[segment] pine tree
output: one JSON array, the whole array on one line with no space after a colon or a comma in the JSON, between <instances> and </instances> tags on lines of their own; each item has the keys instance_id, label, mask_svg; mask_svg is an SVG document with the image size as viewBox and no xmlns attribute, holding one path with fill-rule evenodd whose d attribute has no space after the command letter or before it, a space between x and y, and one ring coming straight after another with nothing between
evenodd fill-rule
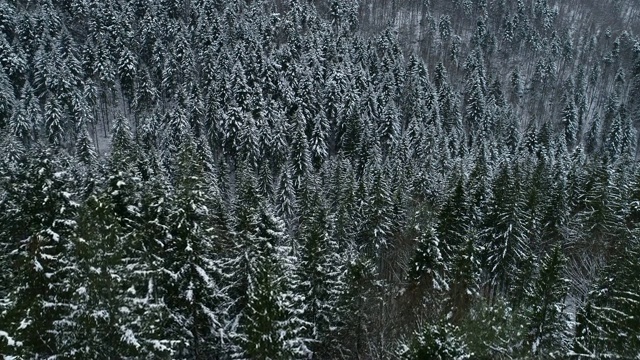
<instances>
[{"instance_id":1,"label":"pine tree","mask_svg":"<svg viewBox=\"0 0 640 360\"><path fill-rule=\"evenodd\" d=\"M514 309L503 297L498 297L490 302L478 302L472 307L468 317L460 328L465 330L463 337L469 353L473 354L473 357L481 359L506 358L526 358L522 349L527 331L525 324L522 320L522 312L518 309Z\"/></svg>"},{"instance_id":2,"label":"pine tree","mask_svg":"<svg viewBox=\"0 0 640 360\"><path fill-rule=\"evenodd\" d=\"M449 197L438 215L437 231L451 250L443 255L448 263L458 248L463 246L466 236L472 224L469 212L470 211L463 178L461 176L457 181L452 193Z\"/></svg>"},{"instance_id":3,"label":"pine tree","mask_svg":"<svg viewBox=\"0 0 640 360\"><path fill-rule=\"evenodd\" d=\"M602 126L602 122L601 117L596 115L592 122L586 135L585 142L585 149L588 154L597 154L600 149L601 139Z\"/></svg>"},{"instance_id":4,"label":"pine tree","mask_svg":"<svg viewBox=\"0 0 640 360\"><path fill-rule=\"evenodd\" d=\"M315 168L319 168L329 156L329 131L330 131L328 122L323 111L320 111L315 117L312 122L313 128L309 140L310 155Z\"/></svg>"},{"instance_id":5,"label":"pine tree","mask_svg":"<svg viewBox=\"0 0 640 360\"><path fill-rule=\"evenodd\" d=\"M478 291L479 273L479 262L480 258L477 248L477 236L471 207L466 192L464 181L461 176L457 181L455 187L438 215L437 231L441 242L444 243L439 247L443 250L442 261L449 271L447 276L449 281L448 300L453 311L452 318L454 322L459 321L464 315Z\"/></svg>"},{"instance_id":6,"label":"pine tree","mask_svg":"<svg viewBox=\"0 0 640 360\"><path fill-rule=\"evenodd\" d=\"M395 146L400 139L401 133L401 121L396 106L392 100L383 108L380 118L380 123L377 130L377 135L379 138L380 143L383 147L383 150L388 151Z\"/></svg>"},{"instance_id":7,"label":"pine tree","mask_svg":"<svg viewBox=\"0 0 640 360\"><path fill-rule=\"evenodd\" d=\"M4 69L0 69L0 128L4 128L9 121L10 117L15 110L16 102L14 90L11 82L9 78Z\"/></svg>"},{"instance_id":8,"label":"pine tree","mask_svg":"<svg viewBox=\"0 0 640 360\"><path fill-rule=\"evenodd\" d=\"M639 245L638 236L635 232L628 237L620 252L615 255L603 270L595 289L590 293L584 306L578 314L573 353L579 357L622 358L632 358L637 355L637 350L640 345L640 339L637 332L640 307L638 306L640 302L638 283L634 278L638 271L638 264L637 260Z\"/></svg>"},{"instance_id":9,"label":"pine tree","mask_svg":"<svg viewBox=\"0 0 640 360\"><path fill-rule=\"evenodd\" d=\"M595 161L587 167L585 190L583 201L584 208L578 215L578 220L582 223L583 229L582 248L587 251L591 251L598 252L597 248L605 247L612 250L617 248L619 238L625 230L623 221L621 196L613 181L613 170L610 165L605 162Z\"/></svg>"},{"instance_id":10,"label":"pine tree","mask_svg":"<svg viewBox=\"0 0 640 360\"><path fill-rule=\"evenodd\" d=\"M139 342L126 330L127 323L123 321L124 315L128 310L122 302L128 285L123 277L125 273L122 262L124 238L126 231L114 208L114 204L110 200L108 194L103 193L97 196L91 196L83 205L78 223L78 236L74 240L75 253L77 260L77 271L72 278L72 301L75 309L66 320L65 326L68 337L65 341L64 355L95 359L106 353L124 357L134 352Z\"/></svg>"},{"instance_id":11,"label":"pine tree","mask_svg":"<svg viewBox=\"0 0 640 360\"><path fill-rule=\"evenodd\" d=\"M334 238L334 229L333 220L318 190L311 183L305 192L303 204L304 208L301 212L301 218L297 236L300 249L300 259L299 276L301 282L298 290L305 300L306 308L304 315L305 320L312 325L310 336L315 340L310 344L310 348L317 357L326 357L337 356L331 351L335 351L340 312L337 301L343 287L342 280L344 268L341 260L337 244Z\"/></svg>"},{"instance_id":12,"label":"pine tree","mask_svg":"<svg viewBox=\"0 0 640 360\"><path fill-rule=\"evenodd\" d=\"M27 82L21 92L19 101L17 101L15 110L9 120L9 131L21 140L24 144L29 145L34 138L36 128L41 124L41 114L40 107L33 93L30 83Z\"/></svg>"},{"instance_id":13,"label":"pine tree","mask_svg":"<svg viewBox=\"0 0 640 360\"><path fill-rule=\"evenodd\" d=\"M130 272L127 280L131 285L124 299L130 308L129 318L130 329L143 345L139 352L160 358L179 355L177 351L187 342L182 332L176 330L178 321L175 315L175 308L171 307L171 285L166 274L171 274L171 269L165 261L165 251L170 250L173 238L171 233L172 207L175 202L175 193L163 173L154 174L154 178L146 182L141 195L139 210L138 226L127 243L127 256L123 261Z\"/></svg>"},{"instance_id":14,"label":"pine tree","mask_svg":"<svg viewBox=\"0 0 640 360\"><path fill-rule=\"evenodd\" d=\"M184 356L202 359L212 355L221 356L227 349L223 346L228 336L225 332L230 301L225 291L224 278L228 275L223 272L222 258L215 256L216 241L224 241L219 237L227 234L216 234L212 225L213 200L210 196L212 189L206 181L207 177L196 153L196 144L188 130L184 129L175 159L176 178L174 207L167 218L170 235L163 253L163 267L167 269L166 288L167 304L176 323L172 333L184 340L183 348L178 351Z\"/></svg>"},{"instance_id":15,"label":"pine tree","mask_svg":"<svg viewBox=\"0 0 640 360\"><path fill-rule=\"evenodd\" d=\"M412 264L411 273L415 279L428 284L428 286L438 291L445 291L449 290L449 281L448 277L450 264L444 261L442 253L450 249L448 244L440 240L434 228L428 228L423 232L418 240L418 246Z\"/></svg>"},{"instance_id":16,"label":"pine tree","mask_svg":"<svg viewBox=\"0 0 640 360\"><path fill-rule=\"evenodd\" d=\"M560 247L556 245L544 259L538 277L532 287L531 292L527 301L531 306L526 315L529 331L527 343L532 356L543 358L554 358L566 354L568 344L569 318L565 308L565 299L568 290L567 281L562 275L566 260Z\"/></svg>"},{"instance_id":17,"label":"pine tree","mask_svg":"<svg viewBox=\"0 0 640 360\"><path fill-rule=\"evenodd\" d=\"M231 324L233 345L230 351L234 358L258 358L283 359L296 358L308 353L304 334L309 325L302 319L303 311L301 300L296 294L297 287L296 272L297 263L282 221L273 214L268 203L257 193L255 176L249 167L242 163L239 173L239 200L241 205L236 215L235 243L230 255L228 266L232 267L230 295L235 301L230 313L234 316Z\"/></svg>"},{"instance_id":18,"label":"pine tree","mask_svg":"<svg viewBox=\"0 0 640 360\"><path fill-rule=\"evenodd\" d=\"M376 260L377 270L382 273L386 270L386 250L393 245L391 242L395 227L392 209L393 204L389 181L384 172L380 169L375 169L369 179L364 179L368 184L366 199L363 208L364 221L361 225L358 241L360 246L363 246L368 256Z\"/></svg>"},{"instance_id":19,"label":"pine tree","mask_svg":"<svg viewBox=\"0 0 640 360\"><path fill-rule=\"evenodd\" d=\"M564 126L565 137L567 144L571 149L577 142L578 138L580 129L579 116L577 108L575 103L573 86L572 82L568 87L567 93L565 93L564 97L564 101L565 105L562 111L562 122Z\"/></svg>"},{"instance_id":20,"label":"pine tree","mask_svg":"<svg viewBox=\"0 0 640 360\"><path fill-rule=\"evenodd\" d=\"M253 238L253 243L244 245L251 249L244 254L246 265L249 273L241 275L246 277L246 304L242 311L238 331L239 337L236 343L239 352L234 357L249 358L261 357L271 359L284 359L295 358L306 352L305 340L296 337L305 335L300 328L301 321L297 320L300 310L295 307L296 299L292 297L290 279L286 277L291 275L291 269L287 267L284 258L287 254L283 246L285 233L280 222L263 209L256 221L257 228Z\"/></svg>"},{"instance_id":21,"label":"pine tree","mask_svg":"<svg viewBox=\"0 0 640 360\"><path fill-rule=\"evenodd\" d=\"M449 300L451 306L452 314L451 321L455 323L459 322L463 319L478 296L481 276L481 252L477 249L479 242L479 237L476 229L471 229L466 235L463 242L457 249L451 265Z\"/></svg>"},{"instance_id":22,"label":"pine tree","mask_svg":"<svg viewBox=\"0 0 640 360\"><path fill-rule=\"evenodd\" d=\"M44 131L51 145L62 145L64 140L65 114L61 103L53 96L50 96L45 104L44 110L44 123L45 127Z\"/></svg>"},{"instance_id":23,"label":"pine tree","mask_svg":"<svg viewBox=\"0 0 640 360\"><path fill-rule=\"evenodd\" d=\"M36 148L30 155L29 159L9 175L9 182L3 182L2 217L2 230L0 234L2 251L0 261L5 267L16 270L7 274L0 290L2 309L0 319L4 330L19 347L0 349L8 357L36 358L62 355L66 335L62 325L72 308L70 299L73 289L69 280L77 270L72 241L76 231L78 205L65 157L47 148Z\"/></svg>"},{"instance_id":24,"label":"pine tree","mask_svg":"<svg viewBox=\"0 0 640 360\"><path fill-rule=\"evenodd\" d=\"M489 114L486 97L487 93L487 85L480 57L480 53L476 52L469 57L466 65L469 77L468 82L468 88L466 96L465 109L465 124L468 129L479 131L484 135L481 136L487 136L487 125Z\"/></svg>"},{"instance_id":25,"label":"pine tree","mask_svg":"<svg viewBox=\"0 0 640 360\"><path fill-rule=\"evenodd\" d=\"M366 351L369 342L371 317L381 315L371 308L370 308L376 289L374 285L375 277L375 268L374 264L353 247L348 247L347 252L346 260L347 267L345 276L346 290L339 299L339 307L345 310L340 321L344 323L339 332L339 343L338 349L351 356L356 356Z\"/></svg>"},{"instance_id":26,"label":"pine tree","mask_svg":"<svg viewBox=\"0 0 640 360\"><path fill-rule=\"evenodd\" d=\"M445 360L443 359L457 360L468 359L473 355L467 352L464 342L457 333L461 331L456 327L443 321L437 324L424 325L413 333L413 340L399 351L400 359L409 359L413 360L424 359Z\"/></svg>"},{"instance_id":27,"label":"pine tree","mask_svg":"<svg viewBox=\"0 0 640 360\"><path fill-rule=\"evenodd\" d=\"M279 200L276 204L276 208L277 212L287 224L289 228L292 228L293 222L297 219L298 209L296 191L293 181L292 173L293 171L289 163L285 163L277 185L276 195Z\"/></svg>"},{"instance_id":28,"label":"pine tree","mask_svg":"<svg viewBox=\"0 0 640 360\"><path fill-rule=\"evenodd\" d=\"M521 195L517 182L520 174L511 170L507 165L502 165L493 183L493 197L490 202L488 212L483 220L483 226L482 237L484 238L486 269L491 284L498 292L506 292L510 290L514 276L518 275L519 269L526 260L530 251L526 235L526 220Z\"/></svg>"},{"instance_id":29,"label":"pine tree","mask_svg":"<svg viewBox=\"0 0 640 360\"><path fill-rule=\"evenodd\" d=\"M311 156L308 140L305 131L305 120L301 118L300 112L296 112L293 121L293 135L291 139L289 157L292 168L293 182L295 189L301 189L308 176L312 169Z\"/></svg>"},{"instance_id":30,"label":"pine tree","mask_svg":"<svg viewBox=\"0 0 640 360\"><path fill-rule=\"evenodd\" d=\"M147 356L168 357L178 341L166 337L165 328L169 318L169 313L159 293L160 274L159 261L152 253L164 239L149 238L157 234L153 228L158 223L145 224L142 206L141 185L133 164L120 164L115 159L136 159L132 153L130 134L127 127L120 122L117 126L110 166L105 177L83 206L79 223L78 237L74 241L76 255L78 259L78 273L71 279L75 290L73 294L74 310L65 322L67 338L66 356L80 356L88 358L98 358L107 351L125 359L143 355Z\"/></svg>"},{"instance_id":31,"label":"pine tree","mask_svg":"<svg viewBox=\"0 0 640 360\"><path fill-rule=\"evenodd\" d=\"M280 359L295 358L303 355L308 351L305 344L306 340L297 336L304 336L300 327L306 325L297 319L301 311L295 307L296 303L289 292L291 284L287 279L290 270L283 258L286 254L284 233L282 224L264 209L260 215L260 222L255 245L256 257L252 264L255 278L249 283L248 302L244 313L246 337L243 346L246 354L249 358L262 357L269 359Z\"/></svg>"}]
</instances>

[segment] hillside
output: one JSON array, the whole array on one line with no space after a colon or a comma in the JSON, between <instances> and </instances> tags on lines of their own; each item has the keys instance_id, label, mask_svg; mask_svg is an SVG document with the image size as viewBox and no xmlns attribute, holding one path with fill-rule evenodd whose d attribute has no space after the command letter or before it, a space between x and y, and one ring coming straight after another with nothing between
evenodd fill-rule
<instances>
[{"instance_id":1,"label":"hillside","mask_svg":"<svg viewBox=\"0 0 640 360\"><path fill-rule=\"evenodd\" d=\"M0 3L0 267L0 355L12 359L630 359L640 357L640 169L638 165L640 113L640 5L632 0L425 0L421 1L341 0L222 1L218 0L10 0Z\"/></svg>"}]
</instances>

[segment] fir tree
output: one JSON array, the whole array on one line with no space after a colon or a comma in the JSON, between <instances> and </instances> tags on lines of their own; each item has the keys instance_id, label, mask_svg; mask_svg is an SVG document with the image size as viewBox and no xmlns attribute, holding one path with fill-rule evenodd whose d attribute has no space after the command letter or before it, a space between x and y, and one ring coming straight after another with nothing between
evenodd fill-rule
<instances>
[{"instance_id":1,"label":"fir tree","mask_svg":"<svg viewBox=\"0 0 640 360\"><path fill-rule=\"evenodd\" d=\"M73 307L71 296L74 290L69 280L77 270L73 241L77 228L77 214L78 208L70 174L66 169L65 158L47 148L38 148L33 151L29 160L9 175L10 181L2 183L4 196L1 203L3 209L1 238L2 253L0 260L5 266L16 270L8 274L0 290L3 307L0 317L5 332L20 346L0 350L7 357L14 356L28 358L57 356L64 354L66 332L63 326Z\"/></svg>"},{"instance_id":2,"label":"fir tree","mask_svg":"<svg viewBox=\"0 0 640 360\"><path fill-rule=\"evenodd\" d=\"M340 311L338 307L337 300L343 289L342 281L344 266L341 261L337 244L334 238L334 225L325 203L316 189L309 187L304 197L304 208L301 213L301 221L298 231L300 254L299 278L301 282L298 288L307 304L304 317L312 326L310 335L315 341L309 346L317 357L331 356L332 350L336 345Z\"/></svg>"},{"instance_id":3,"label":"fir tree","mask_svg":"<svg viewBox=\"0 0 640 360\"><path fill-rule=\"evenodd\" d=\"M574 146L578 139L580 127L578 110L577 110L573 94L573 84L571 84L568 92L564 96L565 100L564 101L565 105L562 111L562 122L564 126L565 132L565 136L567 144L570 148Z\"/></svg>"},{"instance_id":4,"label":"fir tree","mask_svg":"<svg viewBox=\"0 0 640 360\"><path fill-rule=\"evenodd\" d=\"M426 325L415 332L413 341L407 346L402 348L399 352L402 359L427 359L442 360L446 359L459 360L471 358L472 354L467 353L464 343L457 333L459 330L454 326L445 322L433 325Z\"/></svg>"},{"instance_id":5,"label":"fir tree","mask_svg":"<svg viewBox=\"0 0 640 360\"><path fill-rule=\"evenodd\" d=\"M483 236L485 243L487 274L492 285L499 291L509 291L513 278L519 273L519 269L526 260L529 253L529 249L526 234L526 218L520 193L516 183L519 173L510 171L509 167L503 164L493 183L493 197L490 202L489 209L483 221Z\"/></svg>"},{"instance_id":6,"label":"fir tree","mask_svg":"<svg viewBox=\"0 0 640 360\"><path fill-rule=\"evenodd\" d=\"M230 304L223 280L227 276L223 271L222 259L215 256L216 241L224 241L219 237L227 234L215 234L212 225L213 200L209 195L212 189L206 181L206 175L201 162L197 160L196 145L187 129L181 136L181 143L175 158L176 173L175 199L168 219L170 236L164 249L163 264L167 275L165 287L168 305L177 327L171 331L184 340L183 348L179 351L184 355L198 359L213 355L220 356L226 351L224 344L228 335L225 328Z\"/></svg>"},{"instance_id":7,"label":"fir tree","mask_svg":"<svg viewBox=\"0 0 640 360\"><path fill-rule=\"evenodd\" d=\"M616 255L604 269L595 289L590 293L586 303L578 314L573 353L579 357L629 358L637 355L637 349L640 340L637 335L638 321L638 292L637 281L632 279L637 272L638 262L634 260L638 253L638 240L636 232L630 235L621 252Z\"/></svg>"},{"instance_id":8,"label":"fir tree","mask_svg":"<svg viewBox=\"0 0 640 360\"><path fill-rule=\"evenodd\" d=\"M528 320L529 333L527 342L532 356L543 358L554 358L566 354L568 342L569 319L565 309L565 298L567 294L567 282L563 275L565 260L560 246L555 246L545 258L540 268L540 273L531 290L528 301L532 305L526 316Z\"/></svg>"}]
</instances>

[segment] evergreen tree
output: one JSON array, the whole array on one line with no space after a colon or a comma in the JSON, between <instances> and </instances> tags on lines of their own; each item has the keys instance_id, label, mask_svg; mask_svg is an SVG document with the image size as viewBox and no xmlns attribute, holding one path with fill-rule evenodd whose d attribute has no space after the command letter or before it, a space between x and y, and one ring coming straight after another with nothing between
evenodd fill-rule
<instances>
[{"instance_id":1,"label":"evergreen tree","mask_svg":"<svg viewBox=\"0 0 640 360\"><path fill-rule=\"evenodd\" d=\"M242 166L239 198L242 202L242 206L237 215L236 232L237 236L231 259L233 266L231 295L236 300L232 310L235 315L232 356L238 358L248 358L261 357L273 359L297 358L309 352L306 345L305 330L310 325L303 320L303 307L295 292L298 286L295 275L297 264L284 228L284 223L272 213L267 204L256 192L255 178L250 169Z\"/></svg>"},{"instance_id":2,"label":"evergreen tree","mask_svg":"<svg viewBox=\"0 0 640 360\"><path fill-rule=\"evenodd\" d=\"M470 68L471 76L469 81L468 92L466 98L465 119L467 128L477 130L484 132L484 136L487 136L486 131L487 131L486 124L488 116L489 116L485 97L486 87L485 81L479 68ZM468 66L479 67L480 65L476 64L472 64Z\"/></svg>"},{"instance_id":3,"label":"evergreen tree","mask_svg":"<svg viewBox=\"0 0 640 360\"><path fill-rule=\"evenodd\" d=\"M596 154L600 148L601 140L602 125L602 121L600 117L596 116L593 120L586 135L585 142L585 150L590 154Z\"/></svg>"},{"instance_id":4,"label":"evergreen tree","mask_svg":"<svg viewBox=\"0 0 640 360\"><path fill-rule=\"evenodd\" d=\"M70 281L77 270L73 241L77 228L78 205L65 157L47 148L35 148L26 162L9 174L9 181L3 181L2 221L0 262L6 267L15 270L8 273L0 289L2 308L0 319L4 330L18 347L0 348L0 352L7 357L35 358L56 356L64 354L66 332L63 325L73 307L71 295L75 289Z\"/></svg>"},{"instance_id":5,"label":"evergreen tree","mask_svg":"<svg viewBox=\"0 0 640 360\"><path fill-rule=\"evenodd\" d=\"M78 236L74 241L78 272L72 277L74 310L67 319L66 330L69 337L65 342L67 346L65 352L67 356L80 356L91 359L100 358L101 354L109 353L124 357L131 356L139 344L137 338L129 331L123 315L130 310L123 305L123 296L128 287L124 277L125 272L121 261L126 230L118 219L114 207L107 194L103 193L99 196L91 196L82 207L78 227Z\"/></svg>"},{"instance_id":6,"label":"evergreen tree","mask_svg":"<svg viewBox=\"0 0 640 360\"><path fill-rule=\"evenodd\" d=\"M623 252L635 253L632 239L638 222L636 158L640 100L640 48L633 37L637 10L631 1L574 2L484 0L374 1L363 5L354 0L310 1L299 0L226 2L220 0L44 1L0 2L0 211L0 263L8 280L0 282L0 354L10 358L329 358L448 357L487 358L634 357L634 268ZM575 339L566 338L565 312L577 306ZM407 346L394 353L395 342Z\"/></svg>"},{"instance_id":7,"label":"evergreen tree","mask_svg":"<svg viewBox=\"0 0 640 360\"><path fill-rule=\"evenodd\" d=\"M64 137L64 131L65 127L64 120L65 114L61 103L52 95L45 104L44 113L44 124L45 128L44 131L51 145L63 145Z\"/></svg>"},{"instance_id":8,"label":"evergreen tree","mask_svg":"<svg viewBox=\"0 0 640 360\"><path fill-rule=\"evenodd\" d=\"M343 272L344 268L334 236L334 225L325 203L317 189L311 187L306 190L304 198L304 209L301 213L301 221L298 231L300 258L299 277L302 281L298 289L305 300L306 306L304 317L308 323L313 325L311 335L314 341L309 347L317 357L337 356L331 353L336 350L337 334L341 313L337 303L338 298L343 290Z\"/></svg>"},{"instance_id":9,"label":"evergreen tree","mask_svg":"<svg viewBox=\"0 0 640 360\"><path fill-rule=\"evenodd\" d=\"M445 322L433 325L427 325L415 332L413 341L409 345L402 348L399 352L402 359L427 359L442 360L446 359L459 360L471 358L472 354L467 353L464 343L461 338L457 335L458 329L454 326Z\"/></svg>"},{"instance_id":10,"label":"evergreen tree","mask_svg":"<svg viewBox=\"0 0 640 360\"><path fill-rule=\"evenodd\" d=\"M499 292L509 292L514 278L518 276L523 265L527 260L530 251L526 235L526 216L524 212L522 200L517 181L520 175L517 171L512 172L507 165L502 165L493 183L493 197L490 202L488 212L483 220L483 233L485 252L486 269L491 285Z\"/></svg>"},{"instance_id":11,"label":"evergreen tree","mask_svg":"<svg viewBox=\"0 0 640 360\"><path fill-rule=\"evenodd\" d=\"M371 261L364 256L360 255L356 249L351 247L347 249L347 266L345 280L347 285L345 293L339 299L340 307L344 309L344 315L340 318L343 325L339 332L339 343L338 350L351 356L356 356L366 351L369 343L371 317L381 315L370 308L376 289L374 285L375 273L375 268Z\"/></svg>"},{"instance_id":12,"label":"evergreen tree","mask_svg":"<svg viewBox=\"0 0 640 360\"><path fill-rule=\"evenodd\" d=\"M291 139L289 156L292 168L293 182L295 189L301 189L309 174L312 169L311 158L311 152L310 154L308 139L305 132L305 120L300 117L301 116L300 112L297 112L293 120L293 135Z\"/></svg>"},{"instance_id":13,"label":"evergreen tree","mask_svg":"<svg viewBox=\"0 0 640 360\"><path fill-rule=\"evenodd\" d=\"M604 246L608 249L613 249L617 248L620 236L624 234L625 228L623 222L623 217L620 206L622 206L619 190L614 186L613 171L610 165L605 162L593 162L587 169L585 188L585 192L583 198L584 209L578 214L578 219L582 224L584 230L582 247L586 251L593 251L597 252L597 249Z\"/></svg>"},{"instance_id":14,"label":"evergreen tree","mask_svg":"<svg viewBox=\"0 0 640 360\"><path fill-rule=\"evenodd\" d=\"M477 246L477 231L471 208L462 176L457 181L454 189L438 216L438 232L444 244L441 248L445 250L443 256L444 263L450 268L449 282L449 303L452 308L453 321L458 321L462 318L478 292L479 278L479 262L480 258Z\"/></svg>"},{"instance_id":15,"label":"evergreen tree","mask_svg":"<svg viewBox=\"0 0 640 360\"><path fill-rule=\"evenodd\" d=\"M567 144L570 148L574 146L578 139L580 129L579 116L574 97L573 92L573 84L571 84L568 89L564 96L564 101L565 105L562 111L562 122L564 126L565 136Z\"/></svg>"},{"instance_id":16,"label":"evergreen tree","mask_svg":"<svg viewBox=\"0 0 640 360\"><path fill-rule=\"evenodd\" d=\"M442 254L444 249L449 250L448 244L441 242L436 233L436 229L428 228L419 238L415 256L413 262L411 272L415 278L421 281L426 280L428 286L433 288L438 291L445 291L449 290L449 264L443 260Z\"/></svg>"},{"instance_id":17,"label":"evergreen tree","mask_svg":"<svg viewBox=\"0 0 640 360\"><path fill-rule=\"evenodd\" d=\"M569 318L566 312L565 298L567 294L567 282L563 275L564 265L566 261L559 246L555 246L542 262L539 274L531 290L529 302L531 307L526 315L529 329L527 344L530 348L532 356L543 358L555 358L566 354L568 343Z\"/></svg>"},{"instance_id":18,"label":"evergreen tree","mask_svg":"<svg viewBox=\"0 0 640 360\"><path fill-rule=\"evenodd\" d=\"M216 234L213 225L212 213L215 203L210 196L212 189L206 181L207 177L196 153L196 145L188 130L184 130L175 160L176 176L174 207L168 216L169 238L163 253L163 265L168 276L165 287L168 305L177 327L171 331L185 342L180 350L181 355L199 359L211 356L221 356L226 350L224 345L229 335L225 333L230 302L223 281L227 275L223 272L222 258L215 256L215 249L227 234Z\"/></svg>"},{"instance_id":19,"label":"evergreen tree","mask_svg":"<svg viewBox=\"0 0 640 360\"><path fill-rule=\"evenodd\" d=\"M637 355L637 351L640 339L637 332L638 324L638 289L637 282L632 278L637 274L638 236L634 231L629 237L621 250L609 263L603 270L595 289L590 293L585 304L578 314L573 353L580 358L594 357L611 358L631 358Z\"/></svg>"}]
</instances>

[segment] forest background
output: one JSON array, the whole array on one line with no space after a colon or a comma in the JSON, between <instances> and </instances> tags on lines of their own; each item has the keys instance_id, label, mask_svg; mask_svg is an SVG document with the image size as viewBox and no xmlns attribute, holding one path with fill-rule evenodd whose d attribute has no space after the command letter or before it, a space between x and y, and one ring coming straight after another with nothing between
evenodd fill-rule
<instances>
[{"instance_id":1,"label":"forest background","mask_svg":"<svg viewBox=\"0 0 640 360\"><path fill-rule=\"evenodd\" d=\"M0 354L9 359L136 358L217 359L546 359L631 359L640 357L640 170L637 164L640 117L640 7L635 0L430 0L418 1L342 0L320 1L121 0L7 1L0 2L0 301Z\"/></svg>"}]
</instances>

